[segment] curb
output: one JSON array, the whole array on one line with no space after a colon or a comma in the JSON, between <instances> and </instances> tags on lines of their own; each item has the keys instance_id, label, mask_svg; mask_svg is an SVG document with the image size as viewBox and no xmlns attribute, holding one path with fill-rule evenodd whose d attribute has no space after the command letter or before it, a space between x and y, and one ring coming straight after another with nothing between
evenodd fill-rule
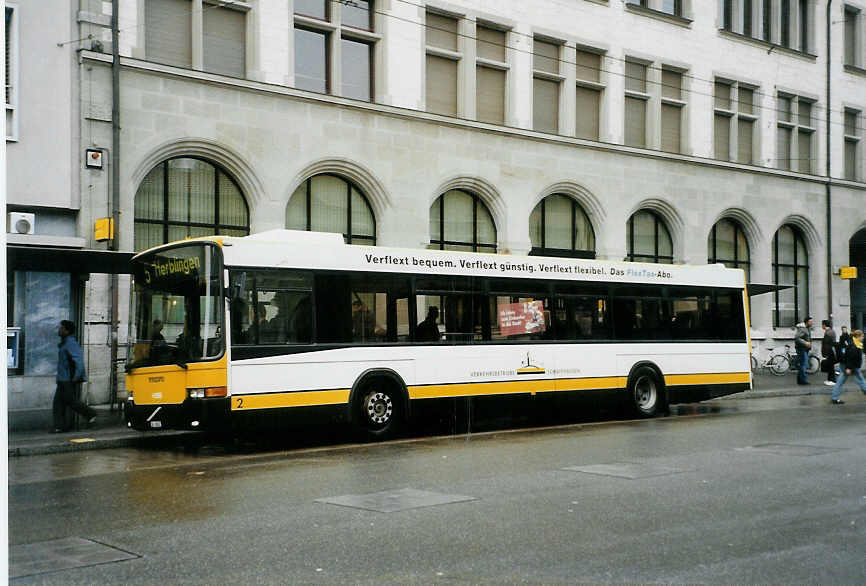
<instances>
[{"instance_id":1,"label":"curb","mask_svg":"<svg viewBox=\"0 0 866 586\"><path fill-rule=\"evenodd\" d=\"M751 390L716 398L715 400L753 399L789 396L828 395L828 397L833 389L830 387L826 387L826 390L820 389L798 389L788 390L782 389L761 391Z\"/></svg>"},{"instance_id":2,"label":"curb","mask_svg":"<svg viewBox=\"0 0 866 586\"><path fill-rule=\"evenodd\" d=\"M101 449L132 447L159 447L163 445L176 443L179 438L200 438L205 436L204 432L180 430L176 431L155 432L159 434L152 436L153 432L134 432L142 435L130 435L126 433L112 437L75 437L64 441L34 440L8 449L8 457L18 457L44 455Z\"/></svg>"}]
</instances>

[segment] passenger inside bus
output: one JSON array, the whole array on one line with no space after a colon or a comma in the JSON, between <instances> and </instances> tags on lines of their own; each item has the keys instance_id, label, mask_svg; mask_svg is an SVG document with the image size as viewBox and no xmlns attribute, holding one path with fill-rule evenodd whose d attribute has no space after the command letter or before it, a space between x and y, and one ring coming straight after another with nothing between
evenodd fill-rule
<instances>
[{"instance_id":1,"label":"passenger inside bus","mask_svg":"<svg viewBox=\"0 0 866 586\"><path fill-rule=\"evenodd\" d=\"M352 303L352 329L353 341L360 342L367 342L373 340L375 333L375 319L372 312L369 309L360 299L355 299Z\"/></svg>"},{"instance_id":2,"label":"passenger inside bus","mask_svg":"<svg viewBox=\"0 0 866 586\"><path fill-rule=\"evenodd\" d=\"M438 307L434 306L429 306L427 317L416 326L415 337L417 341L439 341L440 337L440 333L437 323L439 312Z\"/></svg>"}]
</instances>

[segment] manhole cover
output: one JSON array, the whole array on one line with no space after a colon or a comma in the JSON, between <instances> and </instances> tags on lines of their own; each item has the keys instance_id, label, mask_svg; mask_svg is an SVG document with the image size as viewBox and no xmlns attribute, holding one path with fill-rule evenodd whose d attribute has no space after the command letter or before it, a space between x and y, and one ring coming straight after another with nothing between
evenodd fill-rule
<instances>
[{"instance_id":1,"label":"manhole cover","mask_svg":"<svg viewBox=\"0 0 866 586\"><path fill-rule=\"evenodd\" d=\"M411 509L476 500L475 497L445 494L407 488L362 495L349 495L319 499L316 502L356 508L385 513L397 512Z\"/></svg>"},{"instance_id":2,"label":"manhole cover","mask_svg":"<svg viewBox=\"0 0 866 586\"><path fill-rule=\"evenodd\" d=\"M837 448L833 448L801 445L768 443L751 446L744 448L738 448L739 451L768 453L786 456L812 456L825 454L844 450Z\"/></svg>"},{"instance_id":3,"label":"manhole cover","mask_svg":"<svg viewBox=\"0 0 866 586\"><path fill-rule=\"evenodd\" d=\"M630 463L616 462L618 463L601 464L584 466L567 467L563 470L606 476L630 479L635 479L670 475L684 472L684 470L651 464L639 463Z\"/></svg>"},{"instance_id":4,"label":"manhole cover","mask_svg":"<svg viewBox=\"0 0 866 586\"><path fill-rule=\"evenodd\" d=\"M69 569L85 567L138 558L140 556L84 538L71 537L57 540L10 546L9 553L10 579Z\"/></svg>"}]
</instances>

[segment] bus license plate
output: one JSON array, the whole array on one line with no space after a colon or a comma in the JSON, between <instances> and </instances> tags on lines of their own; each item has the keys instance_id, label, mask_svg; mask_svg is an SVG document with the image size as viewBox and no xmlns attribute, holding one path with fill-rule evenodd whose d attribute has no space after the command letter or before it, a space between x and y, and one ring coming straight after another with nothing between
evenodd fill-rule
<instances>
[{"instance_id":1,"label":"bus license plate","mask_svg":"<svg viewBox=\"0 0 866 586\"><path fill-rule=\"evenodd\" d=\"M161 421L150 421L149 423L151 428L161 428L162 426Z\"/></svg>"}]
</instances>

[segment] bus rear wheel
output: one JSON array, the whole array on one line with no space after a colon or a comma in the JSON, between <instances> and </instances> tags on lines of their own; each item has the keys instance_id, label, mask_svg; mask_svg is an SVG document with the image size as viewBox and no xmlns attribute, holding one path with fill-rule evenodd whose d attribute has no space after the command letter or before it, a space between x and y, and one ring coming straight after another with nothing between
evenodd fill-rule
<instances>
[{"instance_id":1,"label":"bus rear wheel","mask_svg":"<svg viewBox=\"0 0 866 586\"><path fill-rule=\"evenodd\" d=\"M377 377L364 382L357 395L355 402L355 420L358 428L363 434L372 439L383 439L393 436L398 430L403 420L403 403L402 396L395 383L383 377Z\"/></svg>"},{"instance_id":2,"label":"bus rear wheel","mask_svg":"<svg viewBox=\"0 0 866 586\"><path fill-rule=\"evenodd\" d=\"M631 376L628 387L631 399L631 405L633 410L638 416L647 418L653 417L659 413L663 405L663 393L661 383L658 376L654 370L648 367L640 367Z\"/></svg>"}]
</instances>

